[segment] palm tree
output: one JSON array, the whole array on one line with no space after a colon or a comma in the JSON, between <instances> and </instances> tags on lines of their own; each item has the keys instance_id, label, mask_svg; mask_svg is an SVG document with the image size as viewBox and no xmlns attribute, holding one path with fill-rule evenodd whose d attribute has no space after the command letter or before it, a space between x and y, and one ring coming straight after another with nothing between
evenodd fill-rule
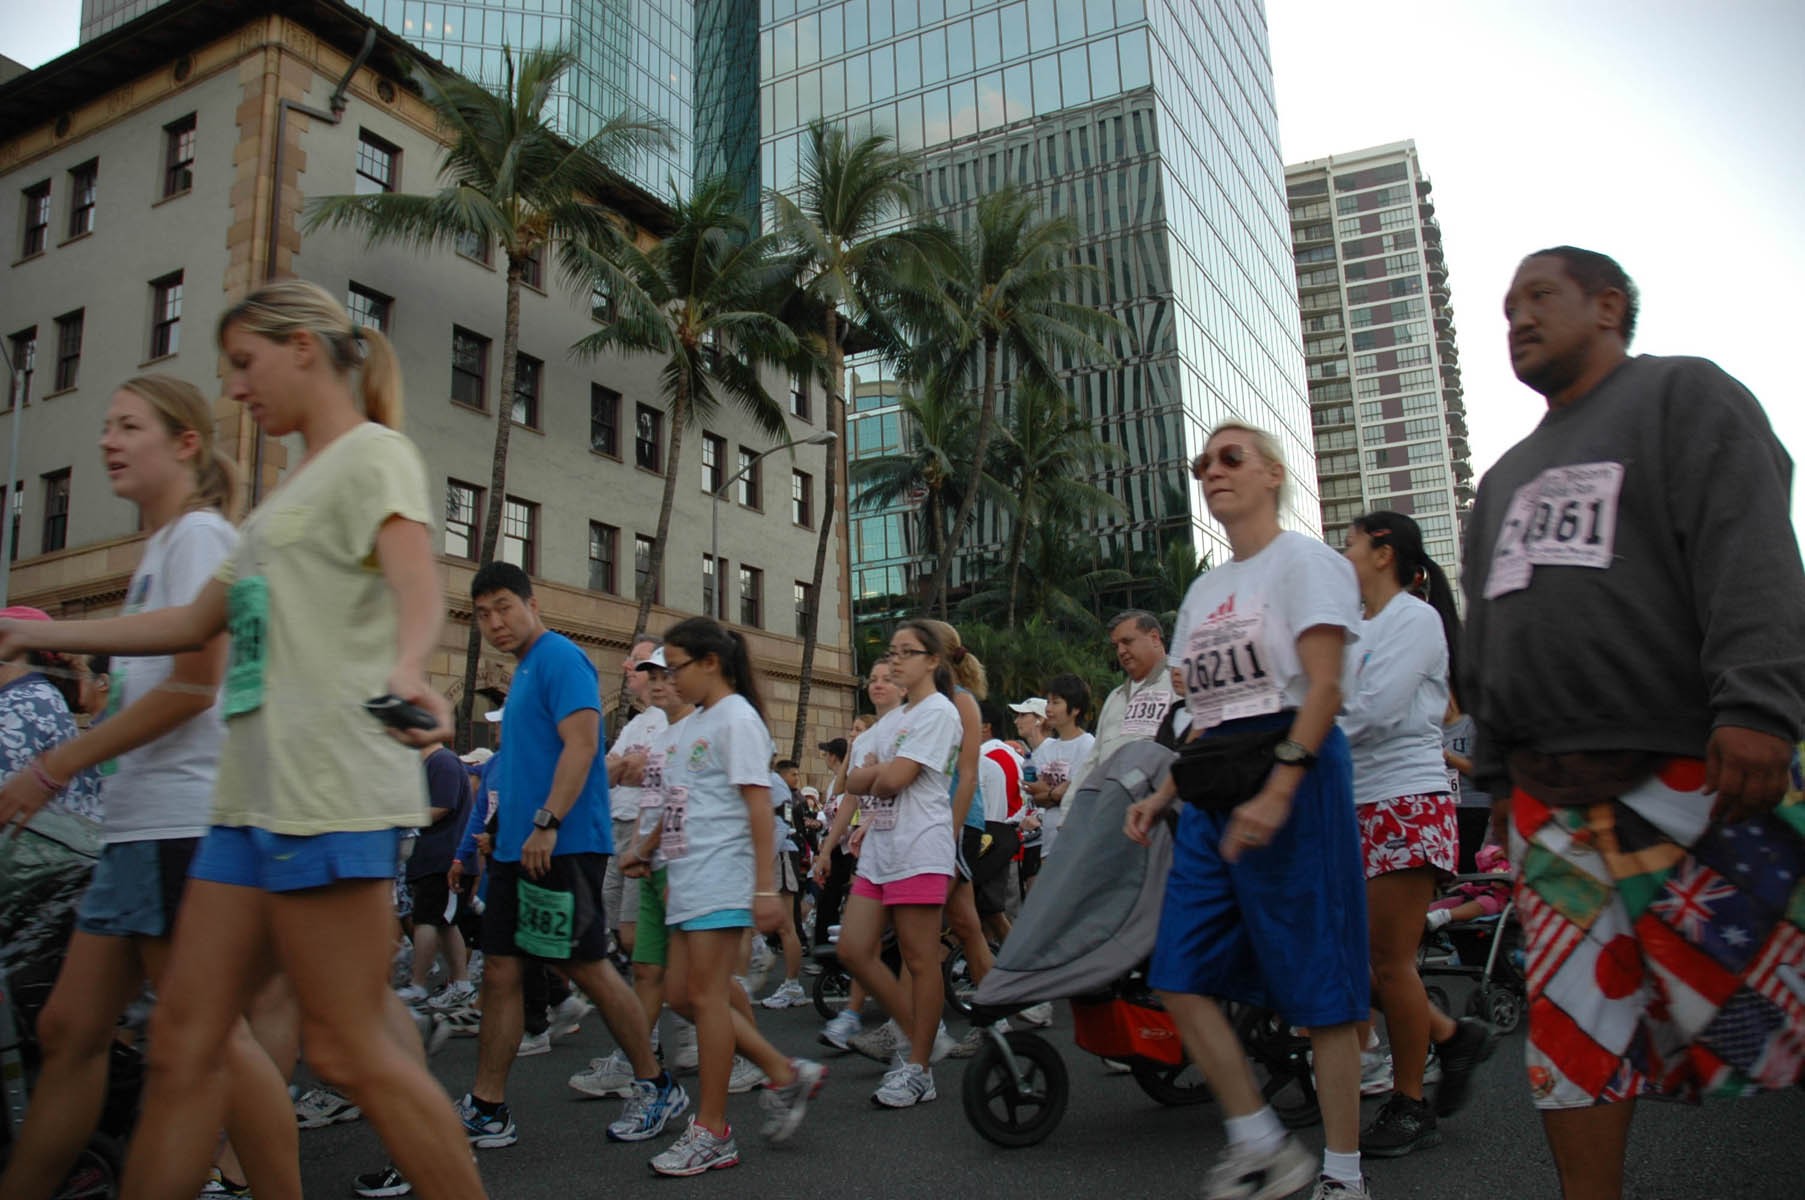
<instances>
[{"instance_id":1,"label":"palm tree","mask_svg":"<svg viewBox=\"0 0 1805 1200\"><path fill-rule=\"evenodd\" d=\"M1035 200L1012 187L986 194L976 205L975 220L945 282L946 310L956 323L940 343L947 349L939 366L946 371L962 367L980 380L972 473L973 481L954 516L951 552L938 562L925 596L927 606L944 608L951 564L971 515L997 415L1000 357L1008 353L1017 379L1047 387L1056 386L1055 353L1084 361L1104 356L1103 339L1123 329L1119 321L1103 312L1062 298L1098 274L1071 257L1079 229L1069 218L1042 218Z\"/></svg>"},{"instance_id":2,"label":"palm tree","mask_svg":"<svg viewBox=\"0 0 1805 1200\"><path fill-rule=\"evenodd\" d=\"M1131 580L1130 572L1098 562L1098 547L1094 537L1080 527L1042 522L1030 530L1026 540L1022 587L1016 599L1017 612L1047 621L1084 643L1098 642L1104 632L1101 612L1104 596ZM996 581L962 600L957 608L962 619L997 620L1008 605L1008 585L996 575L990 577Z\"/></svg>"},{"instance_id":3,"label":"palm tree","mask_svg":"<svg viewBox=\"0 0 1805 1200\"><path fill-rule=\"evenodd\" d=\"M518 355L521 283L526 273L544 260L547 245L560 240L603 242L617 236L618 215L597 202L620 188L619 168L641 149L670 142L661 124L622 117L611 119L579 146L560 138L545 116L545 107L558 80L575 64L574 54L563 48L538 48L516 56L503 47L504 79L498 88L450 74L417 73L423 96L450 137L439 166L440 190L431 194L388 193L326 196L313 200L306 228L346 227L364 230L370 242L394 242L421 248L499 244L507 258L505 315L498 411L489 496L477 557L480 563L495 558L502 516ZM479 628L470 622L458 724L460 744L468 739L481 645Z\"/></svg>"},{"instance_id":4,"label":"palm tree","mask_svg":"<svg viewBox=\"0 0 1805 1200\"><path fill-rule=\"evenodd\" d=\"M881 299L904 264L945 252L945 240L931 230L900 225L915 205L914 177L920 169L917 158L896 149L888 136L876 132L857 138L818 119L811 123L804 139L796 199L774 192L769 197L776 230L792 247L798 263L798 285L822 311L821 355L826 427L840 438L828 451L823 484L823 507L812 577L812 603L805 627L792 758L802 758L826 562L837 508L839 463L846 450L843 391L848 323L882 324Z\"/></svg>"},{"instance_id":5,"label":"palm tree","mask_svg":"<svg viewBox=\"0 0 1805 1200\"><path fill-rule=\"evenodd\" d=\"M635 630L645 628L663 567L686 429L712 416L725 397L776 440L788 436L784 411L759 380L758 367L790 362L799 350L796 337L766 303L776 284L793 272L793 265L778 254L777 238L752 236L737 183L718 176L700 183L692 194L672 200L674 229L647 250L618 237L601 246L568 241L562 254L568 271L608 290L617 303L617 319L572 346L573 353L588 356L610 351L652 355L664 360L659 385L669 413L671 430L664 468L664 489L648 573L639 590ZM716 597L723 584L716 565Z\"/></svg>"}]
</instances>

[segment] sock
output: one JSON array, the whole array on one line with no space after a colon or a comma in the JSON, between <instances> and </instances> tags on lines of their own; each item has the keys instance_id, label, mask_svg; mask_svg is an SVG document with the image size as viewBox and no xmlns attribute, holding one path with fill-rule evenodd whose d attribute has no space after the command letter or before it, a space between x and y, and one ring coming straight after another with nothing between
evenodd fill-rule
<instances>
[{"instance_id":1,"label":"sock","mask_svg":"<svg viewBox=\"0 0 1805 1200\"><path fill-rule=\"evenodd\" d=\"M1243 1146L1262 1153L1274 1150L1281 1144L1285 1136L1285 1129L1269 1105L1255 1113L1244 1117L1230 1117L1225 1120L1226 1131L1231 1146Z\"/></svg>"},{"instance_id":2,"label":"sock","mask_svg":"<svg viewBox=\"0 0 1805 1200\"><path fill-rule=\"evenodd\" d=\"M860 1014L858 1010L849 1007L842 1009L842 1015L847 1015L855 1018L859 1018Z\"/></svg>"},{"instance_id":3,"label":"sock","mask_svg":"<svg viewBox=\"0 0 1805 1200\"><path fill-rule=\"evenodd\" d=\"M656 1076L644 1077L644 1081L650 1082L661 1091L671 1085L671 1078L667 1070L661 1068Z\"/></svg>"},{"instance_id":4,"label":"sock","mask_svg":"<svg viewBox=\"0 0 1805 1200\"><path fill-rule=\"evenodd\" d=\"M486 1101L472 1094L471 1098L473 1106L477 1112L486 1117L493 1117L499 1114L506 1106L504 1101Z\"/></svg>"},{"instance_id":5,"label":"sock","mask_svg":"<svg viewBox=\"0 0 1805 1200\"><path fill-rule=\"evenodd\" d=\"M1452 921L1452 910L1446 909L1438 909L1428 913L1426 919L1426 927L1432 931L1440 929Z\"/></svg>"},{"instance_id":6,"label":"sock","mask_svg":"<svg viewBox=\"0 0 1805 1200\"><path fill-rule=\"evenodd\" d=\"M1355 1187L1359 1186L1362 1180L1359 1152L1343 1153L1325 1149L1323 1156L1323 1168L1322 1173L1326 1178Z\"/></svg>"}]
</instances>

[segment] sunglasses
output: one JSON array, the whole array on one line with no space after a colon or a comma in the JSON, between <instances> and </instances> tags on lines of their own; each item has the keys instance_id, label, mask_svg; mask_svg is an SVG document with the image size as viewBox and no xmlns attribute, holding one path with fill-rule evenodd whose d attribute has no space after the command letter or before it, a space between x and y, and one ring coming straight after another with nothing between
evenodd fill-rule
<instances>
[{"instance_id":1,"label":"sunglasses","mask_svg":"<svg viewBox=\"0 0 1805 1200\"><path fill-rule=\"evenodd\" d=\"M1237 469L1252 459L1256 451L1239 444L1230 444L1223 447L1218 454L1206 450L1193 461L1193 475L1201 479L1218 460L1229 470Z\"/></svg>"}]
</instances>

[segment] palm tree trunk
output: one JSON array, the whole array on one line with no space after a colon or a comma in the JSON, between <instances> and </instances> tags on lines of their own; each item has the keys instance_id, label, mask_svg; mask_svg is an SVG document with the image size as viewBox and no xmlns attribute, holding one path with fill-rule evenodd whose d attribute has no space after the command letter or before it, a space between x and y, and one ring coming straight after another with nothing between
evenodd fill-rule
<instances>
[{"instance_id":1,"label":"palm tree trunk","mask_svg":"<svg viewBox=\"0 0 1805 1200\"><path fill-rule=\"evenodd\" d=\"M502 367L488 501L477 558L479 566L495 560L506 497L507 459L510 441L512 404L516 380L520 315L520 289L525 261L510 254L506 280L507 284ZM455 743L460 752L470 749L476 683L482 646L480 630L473 611L469 621L462 697L459 704Z\"/></svg>"},{"instance_id":2,"label":"palm tree trunk","mask_svg":"<svg viewBox=\"0 0 1805 1200\"><path fill-rule=\"evenodd\" d=\"M687 423L689 400L689 377L687 373L679 373L670 416L670 438L666 458L663 494L646 581L639 589L637 614L630 637L646 631L655 593L661 578L679 473L684 432ZM623 674L616 710L616 716L623 721L630 706L630 694L627 677ZM721 589L724 585L719 566L715 564L716 606L720 606Z\"/></svg>"},{"instance_id":3,"label":"palm tree trunk","mask_svg":"<svg viewBox=\"0 0 1805 1200\"><path fill-rule=\"evenodd\" d=\"M1033 484L1024 480L1022 494L1018 499L1017 514L1005 559L1009 582L1005 628L1014 628L1022 562L1033 493Z\"/></svg>"},{"instance_id":4,"label":"palm tree trunk","mask_svg":"<svg viewBox=\"0 0 1805 1200\"><path fill-rule=\"evenodd\" d=\"M830 303L825 316L825 341L827 368L825 415L828 430L838 435L837 440L827 446L823 476L823 504L811 585L811 605L805 628L798 689L796 717L790 758L798 762L803 761L808 713L812 694L812 675L818 640L820 613L824 603L824 575L834 522L837 515L838 465L846 450L844 426L844 399L841 393L844 374L844 354L841 348L837 310Z\"/></svg>"},{"instance_id":5,"label":"palm tree trunk","mask_svg":"<svg viewBox=\"0 0 1805 1200\"><path fill-rule=\"evenodd\" d=\"M987 333L984 340L983 376L978 419L974 434L970 482L961 500L950 531L950 545L938 563L927 597L929 609L938 606L944 614L950 578L951 559L957 554L978 495L984 475L985 455L995 418L994 408L999 341L996 335Z\"/></svg>"}]
</instances>

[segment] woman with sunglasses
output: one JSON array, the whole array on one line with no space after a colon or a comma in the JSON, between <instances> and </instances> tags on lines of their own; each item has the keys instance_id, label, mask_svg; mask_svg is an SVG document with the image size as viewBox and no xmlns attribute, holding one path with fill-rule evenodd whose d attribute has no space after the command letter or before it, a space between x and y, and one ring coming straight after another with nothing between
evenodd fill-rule
<instances>
[{"instance_id":1,"label":"woman with sunglasses","mask_svg":"<svg viewBox=\"0 0 1805 1200\"><path fill-rule=\"evenodd\" d=\"M1368 1200L1359 1159L1359 1022L1369 1015L1365 902L1347 741L1337 728L1345 645L1359 636L1359 597L1351 566L1321 542L1279 526L1286 471L1273 439L1255 428L1232 422L1215 429L1192 467L1211 513L1225 530L1234 556L1193 582L1176 621L1173 664L1182 667L1190 721L1189 740L1171 779L1128 810L1124 832L1139 842L1180 792L1174 781L1190 754L1210 764L1202 780L1187 773L1172 866L1149 977L1225 1112L1229 1144L1205 1180L1207 1200L1279 1200L1318 1177L1312 1200ZM1285 1023L1310 1029L1326 1147L1320 1166L1287 1132L1264 1099L1219 1000L1274 1008Z\"/></svg>"}]
</instances>

